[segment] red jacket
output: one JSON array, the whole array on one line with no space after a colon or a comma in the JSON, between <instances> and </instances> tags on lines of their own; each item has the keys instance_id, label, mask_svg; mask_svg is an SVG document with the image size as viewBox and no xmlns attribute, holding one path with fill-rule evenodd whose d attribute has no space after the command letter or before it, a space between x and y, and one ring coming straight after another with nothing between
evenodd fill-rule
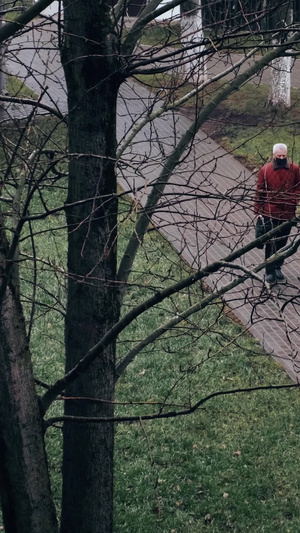
<instances>
[{"instance_id":1,"label":"red jacket","mask_svg":"<svg viewBox=\"0 0 300 533\"><path fill-rule=\"evenodd\" d=\"M300 176L299 167L293 163L287 162L286 167L278 167L274 160L261 168L258 174L255 203L254 208L255 213L280 220L288 220L294 217L300 193Z\"/></svg>"}]
</instances>

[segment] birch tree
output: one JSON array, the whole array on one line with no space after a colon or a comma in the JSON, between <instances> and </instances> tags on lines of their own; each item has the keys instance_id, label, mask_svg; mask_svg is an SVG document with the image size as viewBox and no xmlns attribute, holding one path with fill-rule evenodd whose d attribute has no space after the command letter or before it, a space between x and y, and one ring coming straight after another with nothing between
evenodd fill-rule
<instances>
[{"instance_id":1,"label":"birch tree","mask_svg":"<svg viewBox=\"0 0 300 533\"><path fill-rule=\"evenodd\" d=\"M289 108L291 104L291 77L292 59L290 55L285 55L285 56L277 58L272 62L272 73L268 101L270 105L277 107ZM286 30L293 24L293 6L292 2L286 2L277 10L271 18L272 24L274 24L274 28L277 32L277 34L273 40L273 45L277 46L287 38L287 34ZM281 33L280 29L284 29L284 33Z\"/></svg>"},{"instance_id":2,"label":"birch tree","mask_svg":"<svg viewBox=\"0 0 300 533\"><path fill-rule=\"evenodd\" d=\"M205 47L204 42L204 36L202 18L202 9L201 0L195 1L187 1L181 4L181 16L180 20L181 30L181 40L185 47L183 72L188 80L195 84L200 84L204 82L206 78Z\"/></svg>"}]
</instances>

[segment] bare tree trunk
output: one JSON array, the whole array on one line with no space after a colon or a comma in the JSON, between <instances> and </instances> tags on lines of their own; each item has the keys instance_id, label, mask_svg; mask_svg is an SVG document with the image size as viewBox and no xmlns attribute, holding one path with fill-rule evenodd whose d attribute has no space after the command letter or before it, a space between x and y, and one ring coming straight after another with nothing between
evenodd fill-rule
<instances>
[{"instance_id":1,"label":"bare tree trunk","mask_svg":"<svg viewBox=\"0 0 300 533\"><path fill-rule=\"evenodd\" d=\"M65 42L62 56L68 89L69 123L69 148L70 154L68 204L87 199L87 204L67 209L68 235L68 268L69 274L66 325L66 371L71 369L88 349L94 345L117 320L119 314L115 284L116 272L116 246L117 210L115 165L116 143L116 105L119 82L115 76L114 51L110 46L110 31L109 8L103 2L65 1ZM65 533L105 533L113 531L113 457L114 429L113 424L89 424L84 422L80 424L65 423L64 429L62 518L61 531ZM85 417L113 416L115 348L113 343L67 391L68 396L101 399L98 403L88 400L66 401L65 414Z\"/></svg>"},{"instance_id":2,"label":"bare tree trunk","mask_svg":"<svg viewBox=\"0 0 300 533\"><path fill-rule=\"evenodd\" d=\"M11 279L7 279L5 274L7 263L8 243L0 221L0 291L1 295L0 310L0 466L0 489L5 533L55 533L57 529L56 517L49 482L42 430L42 418L39 411L22 311L18 296Z\"/></svg>"},{"instance_id":3,"label":"bare tree trunk","mask_svg":"<svg viewBox=\"0 0 300 533\"><path fill-rule=\"evenodd\" d=\"M4 94L6 90L6 78L5 69L4 50L5 50L4 46L1 46L0 51L0 94Z\"/></svg>"},{"instance_id":4,"label":"bare tree trunk","mask_svg":"<svg viewBox=\"0 0 300 533\"><path fill-rule=\"evenodd\" d=\"M281 57L273 60L272 65L272 73L270 85L269 96L268 103L273 106L284 107L288 108L291 104L291 57Z\"/></svg>"},{"instance_id":5,"label":"bare tree trunk","mask_svg":"<svg viewBox=\"0 0 300 533\"><path fill-rule=\"evenodd\" d=\"M3 45L0 45L0 95L3 95L6 91L6 83L5 62L5 45L1 44ZM0 120L4 119L5 114L5 110L3 105L4 104L0 105ZM0 0L0 11L4 13L4 0ZM1 23L0 21L0 27L5 24L4 19Z\"/></svg>"},{"instance_id":6,"label":"bare tree trunk","mask_svg":"<svg viewBox=\"0 0 300 533\"><path fill-rule=\"evenodd\" d=\"M5 53L5 46L1 44L0 49L0 94L2 94L5 92L6 86L5 64L4 51ZM0 0L0 12L4 12L4 0ZM1 26L5 23L4 20L0 22L0 26Z\"/></svg>"},{"instance_id":7,"label":"bare tree trunk","mask_svg":"<svg viewBox=\"0 0 300 533\"><path fill-rule=\"evenodd\" d=\"M291 57L279 57L271 62L272 72L268 100L269 105L288 108L291 104ZM284 4L282 8L278 10L273 18L273 22L274 28L286 27L292 23L293 19L293 11L292 2L288 5ZM274 46L280 45L282 41L288 39L288 33L284 33L277 38L274 42Z\"/></svg>"},{"instance_id":8,"label":"bare tree trunk","mask_svg":"<svg viewBox=\"0 0 300 533\"><path fill-rule=\"evenodd\" d=\"M206 48L201 44L204 37L202 21L202 15L201 0L187 0L181 6L181 43L189 48L184 53L183 61L184 63L183 68L186 78L196 85L202 83L206 78L206 71L203 53ZM196 45L191 47L194 43Z\"/></svg>"}]
</instances>

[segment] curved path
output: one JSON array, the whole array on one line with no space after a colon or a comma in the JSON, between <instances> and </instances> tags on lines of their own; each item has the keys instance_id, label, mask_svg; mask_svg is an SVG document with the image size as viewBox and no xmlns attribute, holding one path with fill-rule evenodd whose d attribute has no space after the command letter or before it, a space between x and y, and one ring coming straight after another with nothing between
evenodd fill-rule
<instances>
[{"instance_id":1,"label":"curved path","mask_svg":"<svg viewBox=\"0 0 300 533\"><path fill-rule=\"evenodd\" d=\"M253 238L253 218L252 209L255 177L232 156L219 147L213 140L200 131L196 136L193 149L183 157L166 189L158 210L152 221L188 264L196 269L223 258L230 252ZM288 282L276 285L271 292L265 289L262 272L256 279L250 279L227 293L225 299L236 316L260 342L264 350L275 358L284 368L292 380L297 381L300 370L300 358L298 354L300 345L299 251L286 261L284 269ZM170 113L143 129L125 153L120 167L119 182L123 189L134 194L143 205L146 201L148 188L156 179L179 135L188 128L191 122L179 113ZM60 61L54 45L52 27L45 25L42 31L35 29L20 37L13 40L8 52L7 68L12 73L26 78L26 84L39 93L43 88L48 87L43 100L56 106L63 112L67 111L65 85ZM145 114L147 109L148 93L139 86L129 83L121 88L118 109L118 136L121 140L131 124ZM217 274L205 279L211 290L220 289L232 280L241 269L251 269L263 260L263 253L257 249L248 253L234 265L226 264ZM300 64L296 61L293 67L292 85L300 87ZM28 115L28 109L18 107L6 110L13 116ZM225 67L223 59L210 66L213 72ZM266 69L259 81L267 82L270 69ZM294 230L291 242L296 234Z\"/></svg>"}]
</instances>

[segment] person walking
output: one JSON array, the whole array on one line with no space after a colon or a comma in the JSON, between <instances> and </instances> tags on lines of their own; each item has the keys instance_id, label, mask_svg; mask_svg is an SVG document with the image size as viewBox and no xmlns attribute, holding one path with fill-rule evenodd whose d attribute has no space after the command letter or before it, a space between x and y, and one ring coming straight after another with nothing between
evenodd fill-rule
<instances>
[{"instance_id":1,"label":"person walking","mask_svg":"<svg viewBox=\"0 0 300 533\"><path fill-rule=\"evenodd\" d=\"M265 226L267 231L277 227L286 221L291 219L295 216L296 208L300 192L300 176L299 167L295 164L289 161L287 157L287 145L282 143L278 143L273 145L273 156L272 160L261 168L258 175L254 208L255 213L263 216ZM265 248L265 260L287 244L288 237L290 233L291 227L281 231L277 236L266 243ZM283 281L285 277L281 270L284 260L282 258L271 264L266 264L265 280L269 283L276 283L276 281Z\"/></svg>"}]
</instances>

